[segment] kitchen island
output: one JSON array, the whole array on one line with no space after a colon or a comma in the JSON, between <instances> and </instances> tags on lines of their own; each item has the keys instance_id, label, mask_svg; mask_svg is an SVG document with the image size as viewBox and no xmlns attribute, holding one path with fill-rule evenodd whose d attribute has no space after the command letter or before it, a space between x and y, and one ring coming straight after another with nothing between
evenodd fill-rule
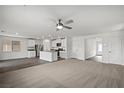
<instances>
[{"instance_id":1,"label":"kitchen island","mask_svg":"<svg viewBox=\"0 0 124 93\"><path fill-rule=\"evenodd\" d=\"M51 62L59 60L58 59L57 52L55 51L40 51L40 59Z\"/></svg>"}]
</instances>

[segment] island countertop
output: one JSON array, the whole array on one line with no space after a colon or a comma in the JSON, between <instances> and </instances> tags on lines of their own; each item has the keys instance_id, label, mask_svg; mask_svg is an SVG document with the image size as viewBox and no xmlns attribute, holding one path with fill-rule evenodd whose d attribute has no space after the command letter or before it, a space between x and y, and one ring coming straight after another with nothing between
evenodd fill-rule
<instances>
[{"instance_id":1,"label":"island countertop","mask_svg":"<svg viewBox=\"0 0 124 93\"><path fill-rule=\"evenodd\" d=\"M51 62L56 61L58 60L57 56L57 52L55 51L40 51L40 59Z\"/></svg>"}]
</instances>

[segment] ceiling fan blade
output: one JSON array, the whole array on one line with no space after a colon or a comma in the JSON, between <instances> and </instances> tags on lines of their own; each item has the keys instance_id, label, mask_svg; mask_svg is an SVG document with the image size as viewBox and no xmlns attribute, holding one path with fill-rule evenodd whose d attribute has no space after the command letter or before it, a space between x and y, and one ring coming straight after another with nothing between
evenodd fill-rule
<instances>
[{"instance_id":1,"label":"ceiling fan blade","mask_svg":"<svg viewBox=\"0 0 124 93\"><path fill-rule=\"evenodd\" d=\"M63 27L68 29L72 29L72 27L66 26L63 25Z\"/></svg>"},{"instance_id":2,"label":"ceiling fan blade","mask_svg":"<svg viewBox=\"0 0 124 93\"><path fill-rule=\"evenodd\" d=\"M67 21L66 20L65 24L69 24L74 22L72 19Z\"/></svg>"}]
</instances>

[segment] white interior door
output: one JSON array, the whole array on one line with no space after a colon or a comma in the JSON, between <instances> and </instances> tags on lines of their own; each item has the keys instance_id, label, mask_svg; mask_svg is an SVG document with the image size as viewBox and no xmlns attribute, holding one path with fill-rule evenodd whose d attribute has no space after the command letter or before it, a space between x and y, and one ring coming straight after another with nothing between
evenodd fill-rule
<instances>
[{"instance_id":1,"label":"white interior door","mask_svg":"<svg viewBox=\"0 0 124 93\"><path fill-rule=\"evenodd\" d=\"M110 46L109 55L109 59L110 63L119 64L121 64L121 55L122 57L121 52L121 39L119 38L111 38L110 41Z\"/></svg>"},{"instance_id":2,"label":"white interior door","mask_svg":"<svg viewBox=\"0 0 124 93\"><path fill-rule=\"evenodd\" d=\"M119 64L122 64L122 60L120 59L122 59L121 50L121 39L117 37L109 37L111 38L106 38L103 46L103 59L105 63Z\"/></svg>"}]
</instances>

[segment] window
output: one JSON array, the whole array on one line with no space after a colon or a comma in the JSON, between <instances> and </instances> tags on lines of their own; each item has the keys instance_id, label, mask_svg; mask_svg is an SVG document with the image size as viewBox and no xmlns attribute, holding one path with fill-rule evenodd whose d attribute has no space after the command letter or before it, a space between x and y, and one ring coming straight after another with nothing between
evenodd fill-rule
<instances>
[{"instance_id":1,"label":"window","mask_svg":"<svg viewBox=\"0 0 124 93\"><path fill-rule=\"evenodd\" d=\"M20 41L12 41L12 51L16 51L14 52L20 51Z\"/></svg>"},{"instance_id":2,"label":"window","mask_svg":"<svg viewBox=\"0 0 124 93\"><path fill-rule=\"evenodd\" d=\"M3 52L16 52L20 51L20 41L15 41L7 40L3 40L3 50L2 48Z\"/></svg>"},{"instance_id":3,"label":"window","mask_svg":"<svg viewBox=\"0 0 124 93\"><path fill-rule=\"evenodd\" d=\"M3 43L3 52L12 52L12 42L9 40L4 40Z\"/></svg>"}]
</instances>

